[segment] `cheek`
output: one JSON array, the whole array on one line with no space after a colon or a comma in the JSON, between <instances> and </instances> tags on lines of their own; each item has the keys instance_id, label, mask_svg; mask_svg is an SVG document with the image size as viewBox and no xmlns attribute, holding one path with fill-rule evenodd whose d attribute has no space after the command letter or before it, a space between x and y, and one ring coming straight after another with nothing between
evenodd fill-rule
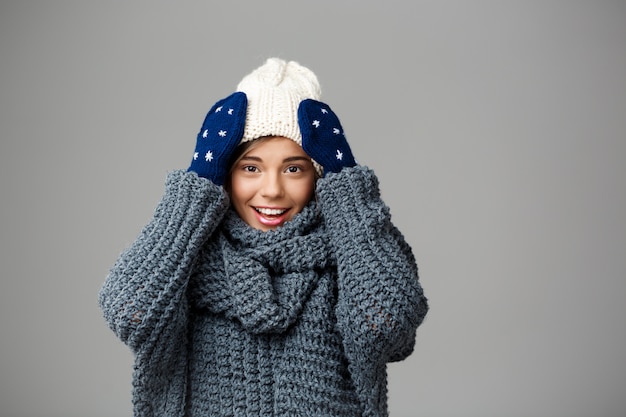
<instances>
[{"instance_id":1,"label":"cheek","mask_svg":"<svg viewBox=\"0 0 626 417\"><path fill-rule=\"evenodd\" d=\"M231 181L230 188L230 195L232 203L236 205L241 204L250 199L253 194L252 186L251 186L250 182L234 176Z\"/></svg>"},{"instance_id":2,"label":"cheek","mask_svg":"<svg viewBox=\"0 0 626 417\"><path fill-rule=\"evenodd\" d=\"M294 201L298 203L302 207L306 205L307 203L313 199L314 195L314 182L306 182L298 184L294 184L291 194Z\"/></svg>"}]
</instances>

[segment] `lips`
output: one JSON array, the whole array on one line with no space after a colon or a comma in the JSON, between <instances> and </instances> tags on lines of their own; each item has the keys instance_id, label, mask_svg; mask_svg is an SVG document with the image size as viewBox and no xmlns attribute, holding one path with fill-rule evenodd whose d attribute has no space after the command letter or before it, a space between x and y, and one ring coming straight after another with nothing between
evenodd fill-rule
<instances>
[{"instance_id":1,"label":"lips","mask_svg":"<svg viewBox=\"0 0 626 417\"><path fill-rule=\"evenodd\" d=\"M253 207L255 215L259 223L267 227L273 228L282 224L287 220L287 215L290 209L281 208L259 207Z\"/></svg>"}]
</instances>

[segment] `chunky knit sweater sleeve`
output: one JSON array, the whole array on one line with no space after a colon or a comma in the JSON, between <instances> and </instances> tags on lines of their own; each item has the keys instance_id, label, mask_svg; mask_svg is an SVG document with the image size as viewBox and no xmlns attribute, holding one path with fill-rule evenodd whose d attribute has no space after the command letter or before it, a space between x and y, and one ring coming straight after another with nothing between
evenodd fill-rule
<instances>
[{"instance_id":1,"label":"chunky knit sweater sleeve","mask_svg":"<svg viewBox=\"0 0 626 417\"><path fill-rule=\"evenodd\" d=\"M373 171L365 167L358 166L351 168L345 168L337 174L330 174L318 183L318 198L333 251L337 259L338 279L338 301L336 312L339 331L342 335L345 349L355 383L363 399L372 399L371 393L382 385L377 383L387 362L402 360L412 353L415 342L416 330L423 320L428 310L428 305L419 282L416 262L410 247L396 227L392 224L389 210L380 197L378 181ZM385 392L378 392L379 399L383 399Z\"/></svg>"},{"instance_id":2,"label":"chunky knit sweater sleeve","mask_svg":"<svg viewBox=\"0 0 626 417\"><path fill-rule=\"evenodd\" d=\"M109 325L119 338L130 347L133 352L142 356L151 355L158 344L165 346L167 342L163 339L179 337L186 323L187 307L185 293L193 263L202 245L219 224L228 206L228 198L223 189L194 173L182 171L170 172L166 181L164 194L150 222L144 227L136 241L123 252L111 270L99 294L99 304Z\"/></svg>"}]
</instances>

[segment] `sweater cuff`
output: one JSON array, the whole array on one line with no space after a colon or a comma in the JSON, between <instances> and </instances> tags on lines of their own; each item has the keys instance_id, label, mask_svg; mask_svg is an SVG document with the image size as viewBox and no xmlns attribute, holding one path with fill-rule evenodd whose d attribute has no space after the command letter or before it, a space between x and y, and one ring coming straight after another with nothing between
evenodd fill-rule
<instances>
[{"instance_id":1,"label":"sweater cuff","mask_svg":"<svg viewBox=\"0 0 626 417\"><path fill-rule=\"evenodd\" d=\"M378 179L373 170L364 166L345 167L338 173L331 173L318 181L317 192L318 200L327 225L331 227L334 233L341 231L348 233L365 228L377 228L389 220L389 209L381 199Z\"/></svg>"},{"instance_id":2,"label":"sweater cuff","mask_svg":"<svg viewBox=\"0 0 626 417\"><path fill-rule=\"evenodd\" d=\"M179 238L190 239L201 238L196 234L205 235L210 234L221 220L230 203L228 195L221 186L216 185L209 180L201 177L196 173L183 170L178 170L168 173L165 183L165 191L162 199L156 209L154 220L157 230L164 232L169 231Z\"/></svg>"},{"instance_id":3,"label":"sweater cuff","mask_svg":"<svg viewBox=\"0 0 626 417\"><path fill-rule=\"evenodd\" d=\"M165 191L164 200L175 200L179 204L193 206L197 209L213 206L223 206L228 207L230 203L228 195L222 187L205 178L201 177L196 173L192 171L180 170L176 170L168 173L165 183Z\"/></svg>"}]
</instances>

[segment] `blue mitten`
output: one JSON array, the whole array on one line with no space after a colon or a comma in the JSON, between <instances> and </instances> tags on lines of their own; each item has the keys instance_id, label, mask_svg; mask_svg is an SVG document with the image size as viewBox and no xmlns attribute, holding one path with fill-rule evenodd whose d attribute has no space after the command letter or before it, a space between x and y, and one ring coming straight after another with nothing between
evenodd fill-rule
<instances>
[{"instance_id":1,"label":"blue mitten","mask_svg":"<svg viewBox=\"0 0 626 417\"><path fill-rule=\"evenodd\" d=\"M339 172L342 168L355 166L356 162L349 146L338 118L327 104L311 99L305 99L300 104L298 110L298 121L302 137L302 147L306 153L323 167L325 176L328 172Z\"/></svg>"},{"instance_id":2,"label":"blue mitten","mask_svg":"<svg viewBox=\"0 0 626 417\"><path fill-rule=\"evenodd\" d=\"M242 92L236 92L214 104L207 114L205 118L200 131L197 136L197 142L193 158L188 171L194 171L200 176L208 179L217 185L223 185L229 168L230 157L242 138L245 124L247 104L247 96Z\"/></svg>"}]
</instances>

